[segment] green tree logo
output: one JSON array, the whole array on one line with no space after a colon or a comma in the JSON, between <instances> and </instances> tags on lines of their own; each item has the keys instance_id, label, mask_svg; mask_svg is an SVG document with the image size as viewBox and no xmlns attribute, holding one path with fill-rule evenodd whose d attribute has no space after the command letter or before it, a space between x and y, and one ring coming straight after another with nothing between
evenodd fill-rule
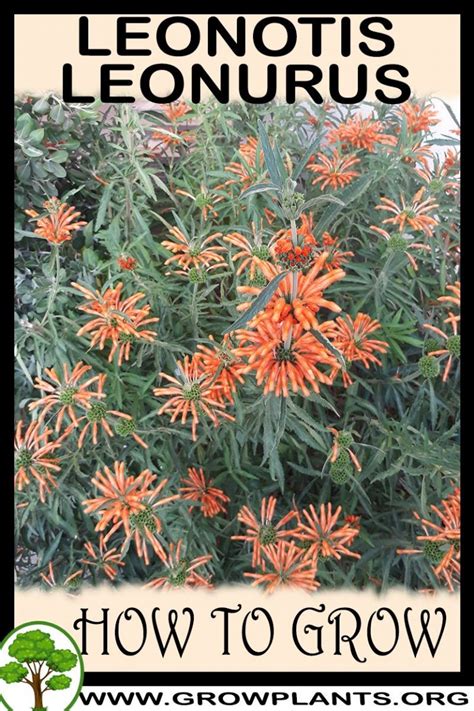
<instances>
[{"instance_id":1,"label":"green tree logo","mask_svg":"<svg viewBox=\"0 0 474 711\"><path fill-rule=\"evenodd\" d=\"M18 705L10 706L10 699L14 700L19 694L10 693L9 687L29 687L33 711L46 710L45 695L49 705L52 696L49 692L57 692L72 689L75 695L71 702L61 700L60 705L51 702L51 708L70 708L77 697L82 685L83 669L81 656L76 644L70 635L54 624L42 623L28 623L17 628L7 637L1 647L7 649L10 661L0 666L0 679L9 686L5 688L2 684L3 694L0 699L9 708L17 709ZM78 668L80 673L72 675L66 673ZM6 654L2 653L2 661ZM61 640L58 644L58 636Z\"/></svg>"}]
</instances>

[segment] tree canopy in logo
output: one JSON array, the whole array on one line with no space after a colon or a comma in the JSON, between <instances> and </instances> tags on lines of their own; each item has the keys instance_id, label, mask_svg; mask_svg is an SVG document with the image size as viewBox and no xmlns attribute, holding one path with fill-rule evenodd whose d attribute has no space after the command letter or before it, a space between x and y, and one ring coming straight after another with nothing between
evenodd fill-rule
<instances>
[{"instance_id":1,"label":"tree canopy in logo","mask_svg":"<svg viewBox=\"0 0 474 711\"><path fill-rule=\"evenodd\" d=\"M34 704L33 711L44 709L43 696L47 691L55 691L69 689L72 679L64 673L74 668L78 662L78 656L74 653L67 649L57 649L54 642L49 634L40 630L31 630L17 635L8 649L8 654L17 661L11 661L0 668L0 678L8 684L23 683L30 686L34 695Z\"/></svg>"}]
</instances>

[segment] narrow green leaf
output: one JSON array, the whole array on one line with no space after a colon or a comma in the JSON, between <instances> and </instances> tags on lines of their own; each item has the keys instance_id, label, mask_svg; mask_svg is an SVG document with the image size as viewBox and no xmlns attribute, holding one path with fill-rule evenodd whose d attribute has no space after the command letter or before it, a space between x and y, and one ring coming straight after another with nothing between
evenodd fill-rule
<instances>
[{"instance_id":1,"label":"narrow green leaf","mask_svg":"<svg viewBox=\"0 0 474 711\"><path fill-rule=\"evenodd\" d=\"M267 169L268 169L272 182L280 187L283 185L283 180L280 175L273 150L271 147L266 129L260 120L258 123L258 131L261 144Z\"/></svg>"},{"instance_id":2,"label":"narrow green leaf","mask_svg":"<svg viewBox=\"0 0 474 711\"><path fill-rule=\"evenodd\" d=\"M312 334L321 344L335 356L340 363L343 369L346 370L346 364L345 359L341 351L340 351L331 343L327 337L323 335L320 331L314 329L310 329Z\"/></svg>"},{"instance_id":3,"label":"narrow green leaf","mask_svg":"<svg viewBox=\"0 0 474 711\"><path fill-rule=\"evenodd\" d=\"M246 198L254 194L265 192L273 191L277 191L280 189L278 186L271 183L260 183L252 186L247 189L241 193L240 198Z\"/></svg>"},{"instance_id":4,"label":"narrow green leaf","mask_svg":"<svg viewBox=\"0 0 474 711\"><path fill-rule=\"evenodd\" d=\"M230 326L224 330L224 334L231 332L242 327L267 305L282 279L289 273L287 270L276 275L262 290L248 309Z\"/></svg>"},{"instance_id":5,"label":"narrow green leaf","mask_svg":"<svg viewBox=\"0 0 474 711\"><path fill-rule=\"evenodd\" d=\"M345 204L344 202L335 196L331 195L323 195L314 197L307 201L303 203L301 210L302 212L317 204L324 203L333 203L338 205L342 208Z\"/></svg>"},{"instance_id":6,"label":"narrow green leaf","mask_svg":"<svg viewBox=\"0 0 474 711\"><path fill-rule=\"evenodd\" d=\"M430 139L426 141L426 145L443 146L459 146L459 140L454 138L433 138L435 139Z\"/></svg>"},{"instance_id":7,"label":"narrow green leaf","mask_svg":"<svg viewBox=\"0 0 474 711\"><path fill-rule=\"evenodd\" d=\"M451 117L458 128L460 128L460 123L453 110L442 98L438 97L436 97L445 107Z\"/></svg>"},{"instance_id":8,"label":"narrow green leaf","mask_svg":"<svg viewBox=\"0 0 474 711\"><path fill-rule=\"evenodd\" d=\"M306 166L310 158L319 146L320 142L320 136L319 136L313 140L308 147L293 172L292 176L293 180L297 180Z\"/></svg>"},{"instance_id":9,"label":"narrow green leaf","mask_svg":"<svg viewBox=\"0 0 474 711\"><path fill-rule=\"evenodd\" d=\"M322 214L318 222L318 231L322 233L329 227L340 212L343 206L346 206L359 197L367 190L373 181L373 175L365 175L343 190L340 191L338 196L342 203L343 204L331 204Z\"/></svg>"},{"instance_id":10,"label":"narrow green leaf","mask_svg":"<svg viewBox=\"0 0 474 711\"><path fill-rule=\"evenodd\" d=\"M272 430L270 438L265 442L266 446L264 448L264 457L260 465L264 465L268 458L271 457L274 451L278 446L285 431L287 411L287 398L279 397L279 410L276 425L276 430ZM270 411L270 407L267 407L268 411Z\"/></svg>"},{"instance_id":11,"label":"narrow green leaf","mask_svg":"<svg viewBox=\"0 0 474 711\"><path fill-rule=\"evenodd\" d=\"M275 160L278 172L280 177L283 184L288 178L288 174L281 152L277 143L275 142L274 152Z\"/></svg>"},{"instance_id":12,"label":"narrow green leaf","mask_svg":"<svg viewBox=\"0 0 474 711\"><path fill-rule=\"evenodd\" d=\"M100 201L97 213L95 224L95 231L99 230L104 223L106 212L110 202L112 191L114 184L110 182L105 188Z\"/></svg>"},{"instance_id":13,"label":"narrow green leaf","mask_svg":"<svg viewBox=\"0 0 474 711\"><path fill-rule=\"evenodd\" d=\"M174 196L166 185L156 174L152 173L148 174L152 180L154 180L158 188L163 191L172 199L175 204L176 200Z\"/></svg>"}]
</instances>

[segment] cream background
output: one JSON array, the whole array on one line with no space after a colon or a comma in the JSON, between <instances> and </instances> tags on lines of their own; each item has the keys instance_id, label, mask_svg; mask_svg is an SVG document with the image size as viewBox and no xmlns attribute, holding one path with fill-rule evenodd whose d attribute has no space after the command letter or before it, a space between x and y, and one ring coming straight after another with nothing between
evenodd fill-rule
<instances>
[{"instance_id":1,"label":"cream background","mask_svg":"<svg viewBox=\"0 0 474 711\"><path fill-rule=\"evenodd\" d=\"M370 92L369 99L373 99L373 91L377 86L374 69L383 64L398 63L407 67L410 73L407 80L414 95L440 95L447 100L459 95L460 71L460 15L419 15L387 14L394 26L390 33L395 38L395 50L386 57L365 57L358 49L359 36L358 25L365 15L350 14L354 31L352 56L348 58L341 57L339 47L339 24L323 27L323 53L321 57L312 57L310 26L297 25L299 41L293 52L283 57L262 57L252 45L252 27L263 15L246 15L247 25L248 50L244 58L237 57L221 42L222 51L214 58L208 56L205 42L207 15L199 14L191 16L201 27L202 47L188 57L168 57L159 51L153 37L158 22L170 15L152 15L150 24L131 26L131 31L147 31L151 37L147 40L131 40L129 45L151 48L152 55L144 57L120 57L114 54L117 15L89 15L91 45L112 48L112 55L108 57L80 56L78 49L78 15L33 15L23 14L15 16L15 90L19 93L27 92L37 94L51 90L59 92L62 86L62 65L70 62L73 66L73 86L76 93L95 95L99 94L99 67L103 62L135 63L135 72L125 75L135 81L133 87L117 88L135 96L139 96L139 78L143 69L153 63L162 62L174 64L188 77L190 64L201 63L217 80L220 64L226 62L231 65L231 99L238 99L236 69L240 63L247 63L251 67L250 76L252 93L263 92L266 84L266 74L263 70L268 63L277 63L280 97L284 86L284 69L288 63L314 64L322 68L325 78L330 63L340 64L344 79L341 89L351 95L356 84L356 66L361 62L369 66ZM267 46L282 46L283 31L278 28L268 28L264 35ZM175 46L186 46L189 32L182 37L176 27L168 32L169 43ZM231 30L235 22L235 15L220 15L219 19ZM327 79L318 88L327 95ZM295 24L299 15L286 14ZM303 91L296 98L307 99L307 94Z\"/></svg>"},{"instance_id":2,"label":"cream background","mask_svg":"<svg viewBox=\"0 0 474 711\"><path fill-rule=\"evenodd\" d=\"M300 591L284 591L269 595L248 586L221 587L213 591L188 590L162 591L145 590L138 586L124 585L117 587L84 588L78 596L68 595L64 591L16 590L16 624L38 618L56 623L71 633L81 648L81 632L73 629L73 621L81 616L80 608L89 608L88 619L102 620L101 608L109 608L109 656L101 656L103 627L88 625L88 655L84 657L86 671L221 671L428 671L460 671L460 642L459 595L440 593L434 596L397 589L380 596L371 592L356 592L352 590L320 591L313 595ZM184 655L181 660L172 642L163 660L155 639L151 619L151 609L160 607L157 619L167 621L167 611L173 607L179 611L188 606L195 612L195 623ZM425 643L415 659L409 643L403 620L403 610L411 606L410 620L416 621L420 609L434 610L438 606L445 608L447 615L446 627L434 661ZM128 607L138 607L148 622L148 638L142 651L136 656L125 657L115 646L114 629L116 617ZM376 656L366 642L366 623L373 611L386 606L396 613L400 627L400 640L394 652L386 656ZM246 612L261 605L272 615L275 628L274 641L267 653L261 656L251 656L241 643L241 625ZM360 657L368 657L363 665L352 658L347 644L341 644L342 656L334 656L335 625L327 622L327 613L340 607L353 607L363 620L360 634L354 641ZM299 620L301 646L311 649L312 633L303 635L304 624L323 625L323 654L313 657L303 655L292 642L291 633L293 618L300 609L310 606L318 607L323 603L327 606L323 613L306 612ZM121 618L120 635L123 644L131 650L139 648L142 637L142 626L135 615L130 623ZM222 612L213 620L209 613L215 608L223 606L235 608L239 602L243 610L229 617L230 643L230 656L223 656L223 625ZM248 640L255 649L264 649L268 641L268 626L263 618L259 621L248 623ZM374 622L374 640L381 649L389 649L393 643L393 624L387 616L384 622ZM341 623L342 633L354 634L353 617L342 612ZM437 620L430 628L435 641L440 628ZM184 638L189 620L186 615L181 631ZM160 635L166 639L169 627L165 624ZM413 633L416 640L419 626L413 625Z\"/></svg>"}]
</instances>

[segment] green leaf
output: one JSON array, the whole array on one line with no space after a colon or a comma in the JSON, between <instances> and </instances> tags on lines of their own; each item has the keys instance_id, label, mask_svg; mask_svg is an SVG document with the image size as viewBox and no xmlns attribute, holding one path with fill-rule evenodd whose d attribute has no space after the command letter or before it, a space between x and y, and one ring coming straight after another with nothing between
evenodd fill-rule
<instances>
[{"instance_id":1,"label":"green leaf","mask_svg":"<svg viewBox=\"0 0 474 711\"><path fill-rule=\"evenodd\" d=\"M31 175L31 170L30 163L29 161L17 167L17 175L20 182L26 183L30 179Z\"/></svg>"},{"instance_id":2,"label":"green leaf","mask_svg":"<svg viewBox=\"0 0 474 711\"><path fill-rule=\"evenodd\" d=\"M45 162L45 165L49 171L51 173L58 178L62 178L66 177L67 173L63 166L50 160L50 161Z\"/></svg>"},{"instance_id":3,"label":"green leaf","mask_svg":"<svg viewBox=\"0 0 474 711\"><path fill-rule=\"evenodd\" d=\"M43 97L33 104L32 108L33 112L41 115L46 113L50 110L50 105L47 97Z\"/></svg>"},{"instance_id":4,"label":"green leaf","mask_svg":"<svg viewBox=\"0 0 474 711\"><path fill-rule=\"evenodd\" d=\"M432 429L435 430L438 417L438 411L437 400L432 381L428 381L429 385L430 412Z\"/></svg>"},{"instance_id":5,"label":"green leaf","mask_svg":"<svg viewBox=\"0 0 474 711\"><path fill-rule=\"evenodd\" d=\"M335 356L340 363L343 369L346 370L346 364L345 359L341 351L340 351L331 343L327 337L322 334L319 330L311 329L312 334L321 344Z\"/></svg>"},{"instance_id":6,"label":"green leaf","mask_svg":"<svg viewBox=\"0 0 474 711\"><path fill-rule=\"evenodd\" d=\"M52 559L59 545L63 535L63 531L60 531L55 537L51 543L48 547L44 552L40 560L40 563L42 567L46 566Z\"/></svg>"},{"instance_id":7,"label":"green leaf","mask_svg":"<svg viewBox=\"0 0 474 711\"><path fill-rule=\"evenodd\" d=\"M277 191L281 189L278 186L271 183L260 183L252 186L247 189L241 193L240 198L246 198L251 195L259 193L273 191Z\"/></svg>"},{"instance_id":8,"label":"green leaf","mask_svg":"<svg viewBox=\"0 0 474 711\"><path fill-rule=\"evenodd\" d=\"M176 201L175 197L170 191L166 184L155 174L154 173L150 173L150 177L156 184L159 189L163 191L172 199L175 204L177 202Z\"/></svg>"},{"instance_id":9,"label":"green leaf","mask_svg":"<svg viewBox=\"0 0 474 711\"><path fill-rule=\"evenodd\" d=\"M225 329L223 333L228 333L240 328L241 328L267 305L282 279L289 273L289 271L285 271L276 275L262 290L251 305L232 325Z\"/></svg>"},{"instance_id":10,"label":"green leaf","mask_svg":"<svg viewBox=\"0 0 474 711\"><path fill-rule=\"evenodd\" d=\"M154 187L149 174L142 168L142 166L137 163L136 165L136 169L139 176L141 186L149 198L154 199L155 195Z\"/></svg>"},{"instance_id":11,"label":"green leaf","mask_svg":"<svg viewBox=\"0 0 474 711\"><path fill-rule=\"evenodd\" d=\"M426 145L443 146L459 146L459 139L451 138L434 138L426 141Z\"/></svg>"},{"instance_id":12,"label":"green leaf","mask_svg":"<svg viewBox=\"0 0 474 711\"><path fill-rule=\"evenodd\" d=\"M331 195L323 195L319 196L316 196L305 202L303 204L301 208L301 213L307 210L314 205L322 203L333 203L338 205L342 208L345 204L344 202L335 196Z\"/></svg>"},{"instance_id":13,"label":"green leaf","mask_svg":"<svg viewBox=\"0 0 474 711\"><path fill-rule=\"evenodd\" d=\"M284 176L281 176L277 165L275 156L270 144L267 132L262 122L258 121L258 131L266 166L270 175L272 182L282 188L284 181Z\"/></svg>"},{"instance_id":14,"label":"green leaf","mask_svg":"<svg viewBox=\"0 0 474 711\"><path fill-rule=\"evenodd\" d=\"M52 108L50 112L50 117L53 122L60 124L64 122L65 116L64 110L62 104L58 104Z\"/></svg>"},{"instance_id":15,"label":"green leaf","mask_svg":"<svg viewBox=\"0 0 474 711\"><path fill-rule=\"evenodd\" d=\"M27 157L34 158L42 157L44 155L43 151L38 148L36 148L32 146L26 145L27 146L22 146L22 150L23 152Z\"/></svg>"},{"instance_id":16,"label":"green leaf","mask_svg":"<svg viewBox=\"0 0 474 711\"><path fill-rule=\"evenodd\" d=\"M438 97L436 97L444 106L448 112L452 119L458 128L460 128L460 123L453 110L442 98Z\"/></svg>"},{"instance_id":17,"label":"green leaf","mask_svg":"<svg viewBox=\"0 0 474 711\"><path fill-rule=\"evenodd\" d=\"M273 151L278 172L281 178L282 182L285 182L288 178L287 170L285 166L281 152L277 143L275 141L275 146Z\"/></svg>"},{"instance_id":18,"label":"green leaf","mask_svg":"<svg viewBox=\"0 0 474 711\"><path fill-rule=\"evenodd\" d=\"M109 183L105 188L100 201L97 213L95 224L95 231L99 230L104 223L106 212L110 202L112 191L114 187L114 183Z\"/></svg>"},{"instance_id":19,"label":"green leaf","mask_svg":"<svg viewBox=\"0 0 474 711\"><path fill-rule=\"evenodd\" d=\"M44 136L45 133L44 128L39 128L32 131L29 136L29 140L34 143L39 143L43 140Z\"/></svg>"},{"instance_id":20,"label":"green leaf","mask_svg":"<svg viewBox=\"0 0 474 711\"><path fill-rule=\"evenodd\" d=\"M30 114L24 113L17 119L16 126L16 130L20 139L26 139L34 129L36 124Z\"/></svg>"},{"instance_id":21,"label":"green leaf","mask_svg":"<svg viewBox=\"0 0 474 711\"><path fill-rule=\"evenodd\" d=\"M264 437L264 456L261 465L263 465L272 455L275 449L277 449L281 439L285 431L287 411L287 399L282 397L278 398L278 412L276 424L276 429L271 431L271 436ZM265 412L271 412L271 408L269 405Z\"/></svg>"},{"instance_id":22,"label":"green leaf","mask_svg":"<svg viewBox=\"0 0 474 711\"><path fill-rule=\"evenodd\" d=\"M300 175L306 166L310 158L319 146L320 142L320 136L319 136L313 140L308 147L293 172L292 176L293 180L297 180Z\"/></svg>"},{"instance_id":23,"label":"green leaf","mask_svg":"<svg viewBox=\"0 0 474 711\"><path fill-rule=\"evenodd\" d=\"M55 162L58 163L63 163L67 161L68 157L68 152L64 150L58 150L50 156L50 160Z\"/></svg>"},{"instance_id":24,"label":"green leaf","mask_svg":"<svg viewBox=\"0 0 474 711\"><path fill-rule=\"evenodd\" d=\"M339 191L338 196L342 203L330 205L323 213L320 218L317 226L320 233L326 231L340 212L343 206L346 206L359 197L369 188L374 179L372 175L365 175L343 190Z\"/></svg>"}]
</instances>

